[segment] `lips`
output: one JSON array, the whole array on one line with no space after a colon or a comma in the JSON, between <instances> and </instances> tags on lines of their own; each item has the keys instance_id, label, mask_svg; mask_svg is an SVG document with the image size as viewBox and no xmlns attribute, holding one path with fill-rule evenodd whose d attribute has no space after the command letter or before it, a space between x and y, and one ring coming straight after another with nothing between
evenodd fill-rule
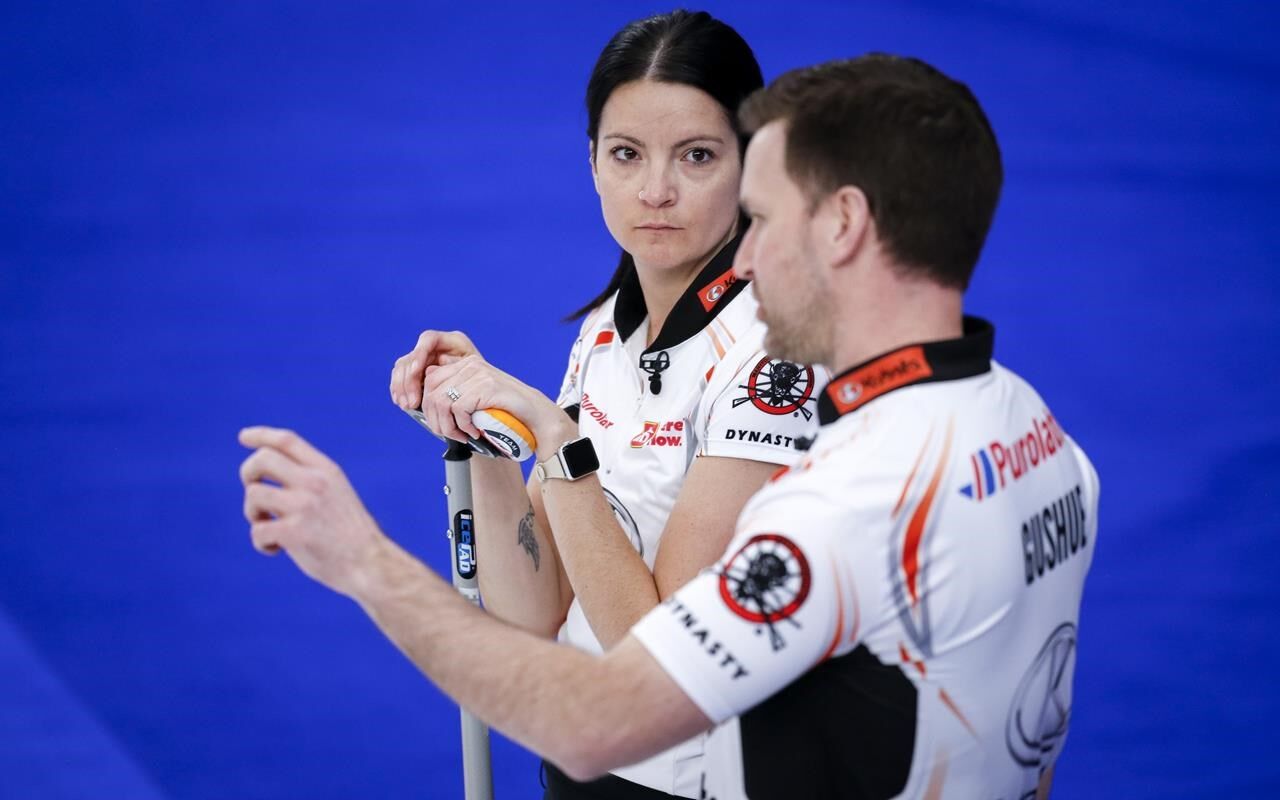
<instances>
[{"instance_id":1,"label":"lips","mask_svg":"<svg viewBox=\"0 0 1280 800\"><path fill-rule=\"evenodd\" d=\"M657 231L668 230L682 230L677 226L672 225L665 223L647 223L636 226L637 229L646 230L653 230Z\"/></svg>"}]
</instances>

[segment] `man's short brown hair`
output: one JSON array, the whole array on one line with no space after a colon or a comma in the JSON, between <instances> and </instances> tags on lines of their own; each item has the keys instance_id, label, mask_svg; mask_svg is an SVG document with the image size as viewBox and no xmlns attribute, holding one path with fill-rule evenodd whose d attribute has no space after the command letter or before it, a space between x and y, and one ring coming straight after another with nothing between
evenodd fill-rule
<instances>
[{"instance_id":1,"label":"man's short brown hair","mask_svg":"<svg viewBox=\"0 0 1280 800\"><path fill-rule=\"evenodd\" d=\"M783 120L787 127L786 169L815 203L841 186L856 186L866 195L882 244L899 265L945 286L965 289L980 255L998 201L1003 177L1000 152L988 120L970 89L920 60L883 54L870 54L855 59L835 61L787 72L746 100L738 112L744 130L751 134L772 121Z\"/></svg>"}]
</instances>

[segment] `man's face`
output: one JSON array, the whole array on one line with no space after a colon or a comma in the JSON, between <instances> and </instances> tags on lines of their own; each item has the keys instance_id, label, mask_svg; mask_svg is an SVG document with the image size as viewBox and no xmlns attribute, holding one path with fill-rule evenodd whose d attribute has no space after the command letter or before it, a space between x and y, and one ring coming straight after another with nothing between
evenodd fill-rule
<instances>
[{"instance_id":1,"label":"man's face","mask_svg":"<svg viewBox=\"0 0 1280 800\"><path fill-rule=\"evenodd\" d=\"M771 356L801 363L831 363L832 305L828 284L815 251L810 200L785 170L786 124L777 120L762 127L751 140L747 150L740 195L741 203L752 220L734 261L736 275L752 280L760 304L758 314L767 326L765 349Z\"/></svg>"}]
</instances>

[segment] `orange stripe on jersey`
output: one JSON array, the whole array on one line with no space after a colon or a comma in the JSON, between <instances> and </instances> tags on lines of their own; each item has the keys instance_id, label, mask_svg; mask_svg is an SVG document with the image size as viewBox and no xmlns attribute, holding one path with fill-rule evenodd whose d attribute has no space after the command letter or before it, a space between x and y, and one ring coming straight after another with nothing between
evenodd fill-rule
<instances>
[{"instance_id":1,"label":"orange stripe on jersey","mask_svg":"<svg viewBox=\"0 0 1280 800\"><path fill-rule=\"evenodd\" d=\"M717 354L717 359L721 359L725 356L726 349L715 332L711 327L707 327L707 332L711 339Z\"/></svg>"},{"instance_id":2,"label":"orange stripe on jersey","mask_svg":"<svg viewBox=\"0 0 1280 800\"><path fill-rule=\"evenodd\" d=\"M730 346L736 342L736 338L729 327L722 320L718 319L713 321L713 324L717 324L728 341Z\"/></svg>"},{"instance_id":3,"label":"orange stripe on jersey","mask_svg":"<svg viewBox=\"0 0 1280 800\"><path fill-rule=\"evenodd\" d=\"M709 326L706 331L712 342L717 356L717 362L713 364L707 371L705 375L705 380L709 382L719 361L725 357L727 349L722 343L719 337L717 336L713 327Z\"/></svg>"},{"instance_id":4,"label":"orange stripe on jersey","mask_svg":"<svg viewBox=\"0 0 1280 800\"><path fill-rule=\"evenodd\" d=\"M944 752L939 752L937 756L927 786L923 795L923 800L939 800L942 796L942 788L945 781L948 762L948 755Z\"/></svg>"},{"instance_id":5,"label":"orange stripe on jersey","mask_svg":"<svg viewBox=\"0 0 1280 800\"><path fill-rule=\"evenodd\" d=\"M926 667L923 661L919 660L913 660L906 649L904 645L900 642L899 646L901 659L904 664L910 664L914 666L922 677L927 677Z\"/></svg>"},{"instance_id":6,"label":"orange stripe on jersey","mask_svg":"<svg viewBox=\"0 0 1280 800\"><path fill-rule=\"evenodd\" d=\"M834 652L843 637L844 617L844 600L838 570L833 561L832 570L836 592L837 614L837 622L832 640L826 651L819 660L819 663L826 661Z\"/></svg>"},{"instance_id":7,"label":"orange stripe on jersey","mask_svg":"<svg viewBox=\"0 0 1280 800\"><path fill-rule=\"evenodd\" d=\"M930 430L905 483L896 505L891 515L891 519L897 517L904 503L908 490L912 483L932 437L933 430L932 425Z\"/></svg>"},{"instance_id":8,"label":"orange stripe on jersey","mask_svg":"<svg viewBox=\"0 0 1280 800\"><path fill-rule=\"evenodd\" d=\"M945 689L939 688L939 697L943 702L956 716L975 739L979 738L975 729L964 714L960 710Z\"/></svg>"},{"instance_id":9,"label":"orange stripe on jersey","mask_svg":"<svg viewBox=\"0 0 1280 800\"><path fill-rule=\"evenodd\" d=\"M604 330L598 334L592 346L592 349L604 345L611 343L615 337L614 331L610 330Z\"/></svg>"},{"instance_id":10,"label":"orange stripe on jersey","mask_svg":"<svg viewBox=\"0 0 1280 800\"><path fill-rule=\"evenodd\" d=\"M908 590L913 607L918 601L917 579L919 570L920 554L919 550L923 535L926 520L933 503L942 477L947 467L953 431L954 418L949 422L941 456L922 500L915 510L908 525L902 560Z\"/></svg>"}]
</instances>

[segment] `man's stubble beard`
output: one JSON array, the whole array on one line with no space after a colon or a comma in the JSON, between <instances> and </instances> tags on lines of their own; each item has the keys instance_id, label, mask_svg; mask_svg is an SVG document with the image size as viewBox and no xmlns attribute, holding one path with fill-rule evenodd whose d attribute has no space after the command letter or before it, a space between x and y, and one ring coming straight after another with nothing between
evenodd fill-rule
<instances>
[{"instance_id":1,"label":"man's stubble beard","mask_svg":"<svg viewBox=\"0 0 1280 800\"><path fill-rule=\"evenodd\" d=\"M807 365L817 364L826 365L830 363L832 346L831 339L832 305L829 292L813 281L806 289L807 296L804 302L798 304L795 312L787 319L779 319L769 315L764 345L766 352L770 357Z\"/></svg>"}]
</instances>

